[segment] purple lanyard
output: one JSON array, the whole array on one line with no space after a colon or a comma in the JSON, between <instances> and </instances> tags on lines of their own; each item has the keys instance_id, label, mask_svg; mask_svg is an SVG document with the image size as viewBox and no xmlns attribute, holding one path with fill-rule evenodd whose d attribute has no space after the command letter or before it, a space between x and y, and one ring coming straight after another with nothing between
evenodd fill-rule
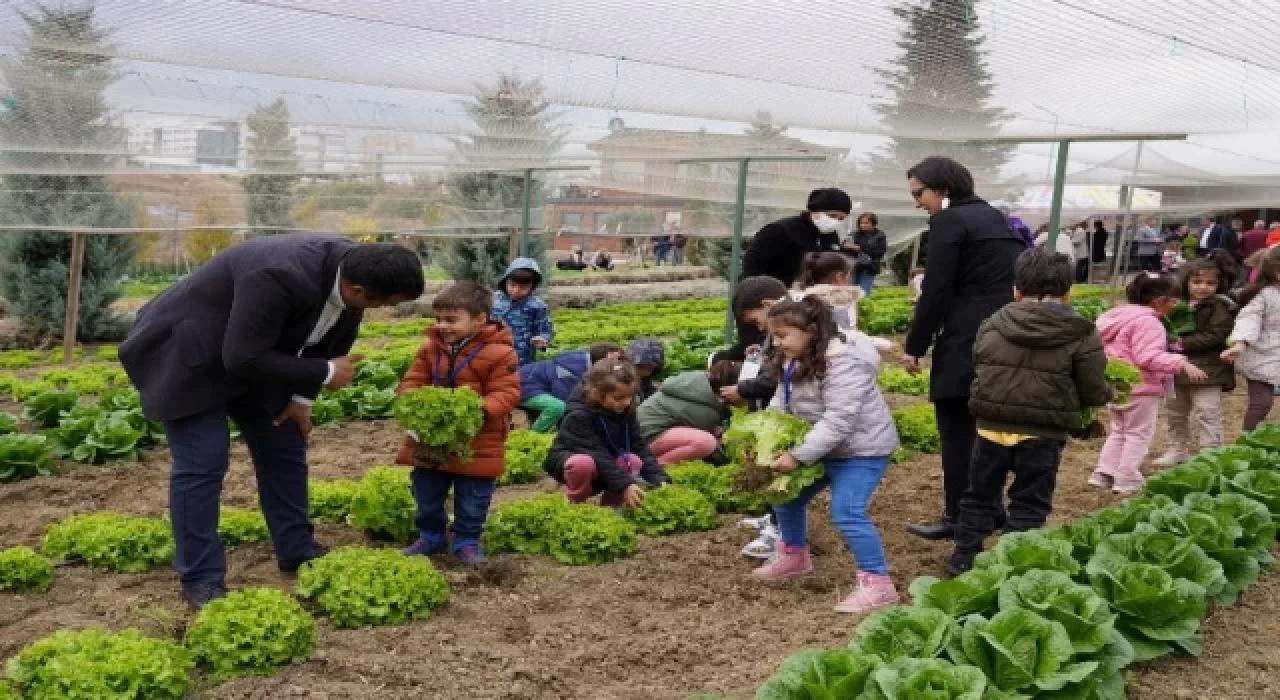
<instances>
[{"instance_id":1,"label":"purple lanyard","mask_svg":"<svg viewBox=\"0 0 1280 700\"><path fill-rule=\"evenodd\" d=\"M791 359L787 364L783 372L783 388L784 406L789 413L791 407L791 400L792 390L791 392L792 378L795 371L796 361Z\"/></svg>"},{"instance_id":2,"label":"purple lanyard","mask_svg":"<svg viewBox=\"0 0 1280 700\"><path fill-rule=\"evenodd\" d=\"M432 386L455 388L458 376L484 348L486 344L480 343L449 371L443 376L436 373L439 367L444 364L445 354L443 350L438 350L436 365L433 369Z\"/></svg>"},{"instance_id":3,"label":"purple lanyard","mask_svg":"<svg viewBox=\"0 0 1280 700\"><path fill-rule=\"evenodd\" d=\"M623 451L614 456L624 457L631 454L630 447L630 434L628 429L624 425L623 432ZM611 450L616 451L617 447L612 438L607 422L603 417L599 417L599 421Z\"/></svg>"}]
</instances>

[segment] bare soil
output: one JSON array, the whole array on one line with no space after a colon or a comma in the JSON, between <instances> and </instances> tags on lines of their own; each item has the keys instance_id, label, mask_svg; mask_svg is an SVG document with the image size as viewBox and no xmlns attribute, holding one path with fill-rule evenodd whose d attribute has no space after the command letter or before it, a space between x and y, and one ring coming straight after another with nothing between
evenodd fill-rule
<instances>
[{"instance_id":1,"label":"bare soil","mask_svg":"<svg viewBox=\"0 0 1280 700\"><path fill-rule=\"evenodd\" d=\"M832 604L852 586L853 567L842 541L827 522L824 499L813 506L811 527L818 571L798 582L776 587L757 585L747 576L754 563L739 556L739 548L753 535L725 515L717 531L659 539L643 537L636 557L597 567L571 568L540 559L500 559L482 573L469 573L441 559L454 587L451 603L430 619L402 627L338 631L322 619L319 649L314 659L271 676L200 686L199 698L445 698L598 699L683 698L699 691L746 699L788 654L805 647L845 644L859 618L832 612ZM1166 659L1133 672L1131 697L1141 700L1176 698L1280 698L1280 577L1272 572L1233 609L1217 611L1206 625L1206 652L1201 659ZM112 628L135 626L157 635L179 636L189 618L170 570L125 576L70 566L61 570L52 592L33 596L0 595L0 659L56 629L97 624ZM138 464L71 468L58 476L0 485L0 546L36 545L46 525L69 514L109 509L159 516L166 510L168 455L157 450ZM919 574L941 575L947 545L910 538L905 526L936 516L941 504L941 478L936 456L891 467L872 504L897 582L902 587ZM314 477L356 478L371 465L390 462L400 434L388 422L350 423L316 432L311 457ZM1061 468L1054 520L1074 517L1111 503L1116 497L1084 485L1102 442L1072 443ZM275 568L268 545L249 545L230 552L230 585L291 585ZM253 471L243 448L236 448L225 494L227 503L251 507L255 504ZM342 526L320 526L319 539L330 544L361 542L362 534ZM499 490L502 501L551 488L545 483ZM1227 426L1238 428L1243 407L1239 392L1228 399Z\"/></svg>"}]
</instances>

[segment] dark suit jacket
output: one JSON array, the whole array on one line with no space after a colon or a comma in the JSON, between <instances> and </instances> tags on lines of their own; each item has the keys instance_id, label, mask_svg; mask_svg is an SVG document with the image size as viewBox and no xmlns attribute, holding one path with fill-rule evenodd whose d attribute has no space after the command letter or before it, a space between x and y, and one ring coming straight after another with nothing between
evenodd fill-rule
<instances>
[{"instance_id":1,"label":"dark suit jacket","mask_svg":"<svg viewBox=\"0 0 1280 700\"><path fill-rule=\"evenodd\" d=\"M1239 236L1230 227L1220 223L1214 223L1210 232L1204 248L1198 247L1198 251L1202 256L1215 249L1225 249L1234 256L1238 253Z\"/></svg>"},{"instance_id":2,"label":"dark suit jacket","mask_svg":"<svg viewBox=\"0 0 1280 700\"><path fill-rule=\"evenodd\" d=\"M217 407L253 391L261 396L270 411L283 410L292 395L317 396L328 372L327 359L346 355L355 340L363 311L348 308L321 341L300 353L334 287L341 261L355 243L342 237L306 234L287 234L251 239L229 248L141 308L129 336L119 348L119 359L141 395L144 413L153 420L175 420Z\"/></svg>"}]
</instances>

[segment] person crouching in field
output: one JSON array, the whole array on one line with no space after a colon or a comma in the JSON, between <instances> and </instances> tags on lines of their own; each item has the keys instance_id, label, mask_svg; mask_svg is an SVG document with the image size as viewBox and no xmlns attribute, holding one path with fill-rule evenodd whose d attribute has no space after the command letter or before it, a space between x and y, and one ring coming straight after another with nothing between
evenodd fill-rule
<instances>
[{"instance_id":1,"label":"person crouching in field","mask_svg":"<svg viewBox=\"0 0 1280 700\"><path fill-rule=\"evenodd\" d=\"M690 460L706 460L723 463L727 461L721 452L720 459L711 458L719 449L719 438L729 415L728 405L718 392L725 386L736 386L742 363L722 360L716 363L707 371L697 370L680 373L665 380L655 394L644 401L637 410L640 431L662 466Z\"/></svg>"},{"instance_id":2,"label":"person crouching in field","mask_svg":"<svg viewBox=\"0 0 1280 700\"><path fill-rule=\"evenodd\" d=\"M504 445L511 415L520 400L518 360L510 331L502 322L491 320L492 293L480 283L465 281L454 284L433 299L434 324L426 330L427 337L396 392L401 393L424 386L469 387L483 398L484 424L472 443L473 458L465 463L452 456L446 464L438 464L419 453L414 436L407 437L397 456L396 463L412 466L411 483L417 506L416 526L420 537L403 552L409 555L428 555L449 548L445 502L451 489L454 493L453 552L464 564L477 565L486 562L479 543L496 483L504 468Z\"/></svg>"},{"instance_id":3,"label":"person crouching in field","mask_svg":"<svg viewBox=\"0 0 1280 700\"><path fill-rule=\"evenodd\" d=\"M634 401L640 380L633 363L622 359L604 359L594 364L571 397L544 466L545 471L564 486L564 491L571 502L580 503L599 493L602 506L625 506L632 509L639 507L644 501L644 488L670 482L670 478L659 464L643 438L637 420Z\"/></svg>"},{"instance_id":4,"label":"person crouching in field","mask_svg":"<svg viewBox=\"0 0 1280 700\"><path fill-rule=\"evenodd\" d=\"M617 359L623 355L622 346L607 342L593 345L586 351L573 351L562 353L551 358L522 366L519 371L522 395L520 407L537 412L532 428L536 432L545 433L554 430L565 410L566 403L588 369L596 362L607 357Z\"/></svg>"},{"instance_id":5,"label":"person crouching in field","mask_svg":"<svg viewBox=\"0 0 1280 700\"><path fill-rule=\"evenodd\" d=\"M995 530L1008 474L1012 473L1005 531L1027 530L1042 526L1051 512L1056 479L1064 444L1070 431L1079 426L1082 409L1104 406L1113 397L1105 376L1107 359L1101 338L1093 324L1076 313L1068 303L1075 272L1068 256L1037 247L1020 254L1015 266L1015 299L980 325L974 347L975 380L972 385L970 408L976 420L978 436L972 458L968 488L959 503L954 549L945 566L952 575L970 570L987 537Z\"/></svg>"}]
</instances>

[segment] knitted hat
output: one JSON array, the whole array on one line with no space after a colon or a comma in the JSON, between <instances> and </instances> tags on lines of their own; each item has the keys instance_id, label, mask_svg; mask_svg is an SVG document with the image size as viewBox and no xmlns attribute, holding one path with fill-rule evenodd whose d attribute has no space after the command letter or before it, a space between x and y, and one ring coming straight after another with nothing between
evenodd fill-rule
<instances>
[{"instance_id":1,"label":"knitted hat","mask_svg":"<svg viewBox=\"0 0 1280 700\"><path fill-rule=\"evenodd\" d=\"M812 191L808 199L807 210L811 212L826 211L841 211L847 214L852 211L852 201L848 194L838 188L820 188Z\"/></svg>"},{"instance_id":2,"label":"knitted hat","mask_svg":"<svg viewBox=\"0 0 1280 700\"><path fill-rule=\"evenodd\" d=\"M626 353L627 358L634 364L639 365L650 366L659 369L663 368L665 351L661 342L655 338L646 337L635 340L629 347Z\"/></svg>"}]
</instances>

